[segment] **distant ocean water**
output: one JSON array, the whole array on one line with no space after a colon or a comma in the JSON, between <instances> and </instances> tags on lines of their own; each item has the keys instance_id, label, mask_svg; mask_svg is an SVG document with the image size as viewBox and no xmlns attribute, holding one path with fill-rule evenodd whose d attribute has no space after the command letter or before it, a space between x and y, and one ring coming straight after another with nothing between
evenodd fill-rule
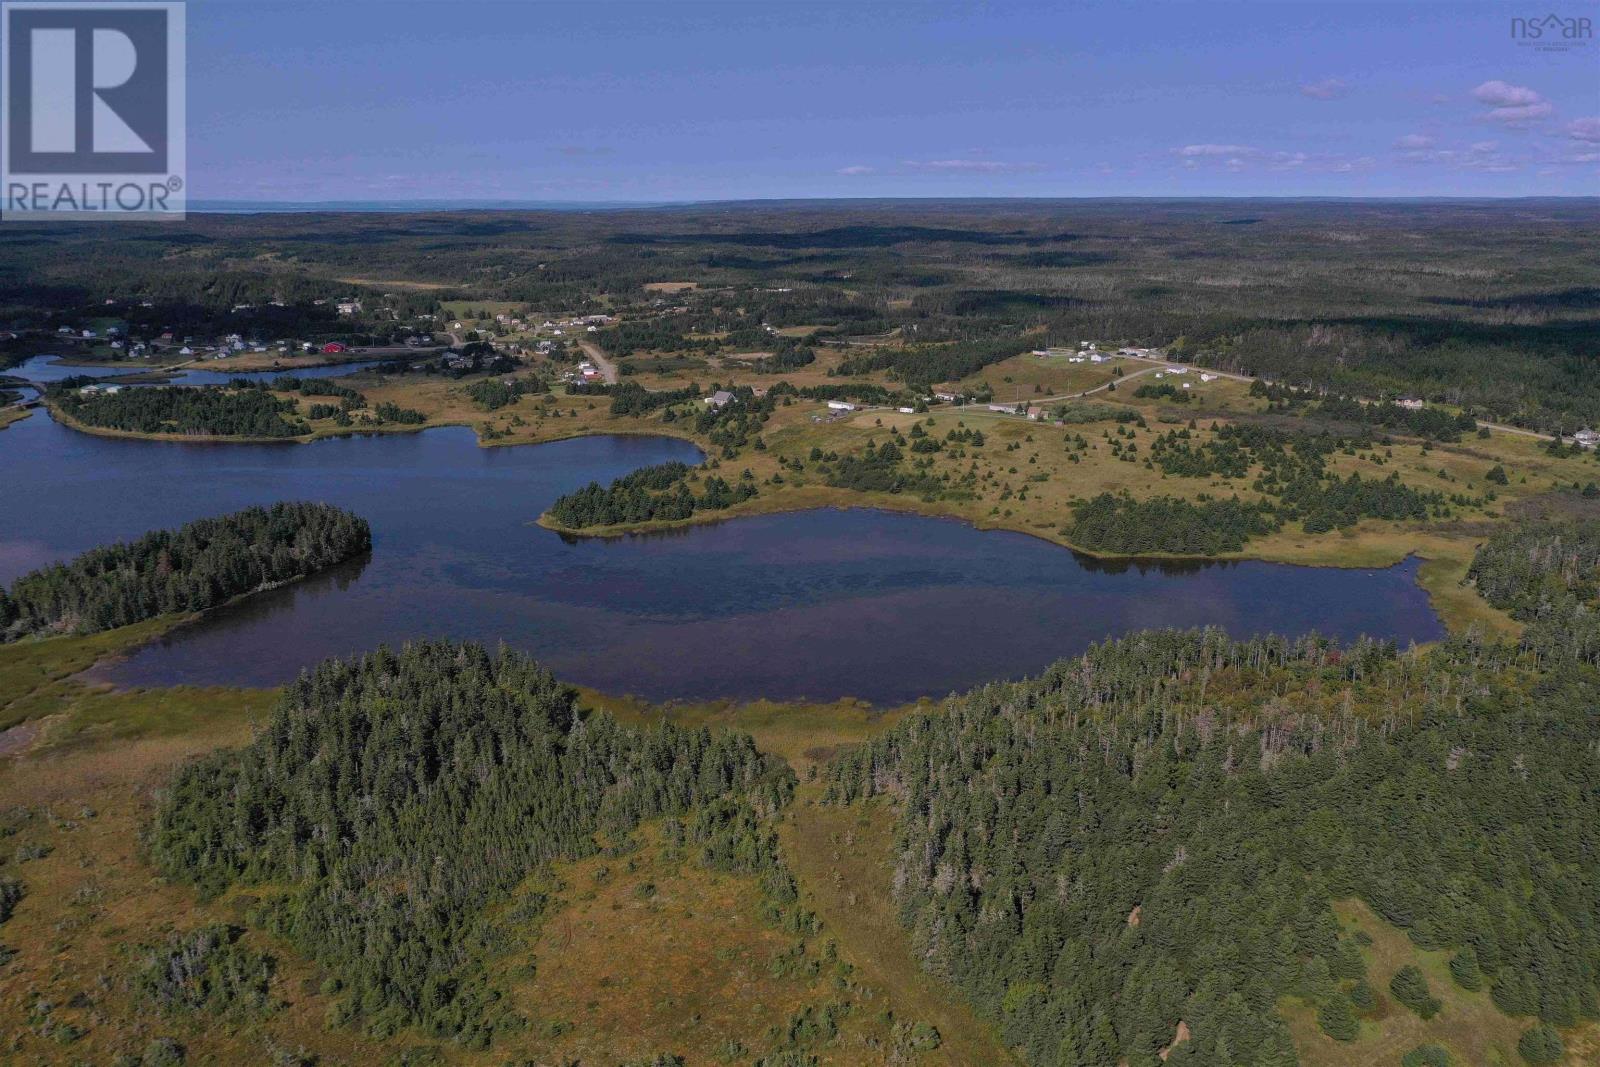
<instances>
[{"instance_id":1,"label":"distant ocean water","mask_svg":"<svg viewBox=\"0 0 1600 1067\"><path fill-rule=\"evenodd\" d=\"M667 202L603 201L586 202L568 201L478 200L419 200L391 201L373 200L351 201L270 201L200 199L188 201L187 211L191 214L338 213L402 213L443 210L545 210L560 211L619 210L666 206Z\"/></svg>"}]
</instances>

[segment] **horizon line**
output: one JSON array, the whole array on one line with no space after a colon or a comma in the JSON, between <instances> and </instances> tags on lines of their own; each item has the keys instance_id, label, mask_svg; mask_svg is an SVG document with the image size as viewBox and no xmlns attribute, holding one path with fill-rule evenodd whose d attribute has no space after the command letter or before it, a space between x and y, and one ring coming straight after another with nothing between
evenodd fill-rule
<instances>
[{"instance_id":1,"label":"horizon line","mask_svg":"<svg viewBox=\"0 0 1600 1067\"><path fill-rule=\"evenodd\" d=\"M1459 194L1361 195L1307 194L1295 195L1251 194L1182 195L1178 194L1108 195L827 196L725 197L647 200L581 200L462 197L427 197L407 199L349 198L318 200L275 200L240 198L206 198L190 201L188 214L205 214L252 210L489 210L505 208L560 210L601 210L757 204L828 203L1058 203L1062 202L1261 203L1304 203L1308 202L1373 203L1577 202L1600 201L1600 194L1463 195Z\"/></svg>"}]
</instances>

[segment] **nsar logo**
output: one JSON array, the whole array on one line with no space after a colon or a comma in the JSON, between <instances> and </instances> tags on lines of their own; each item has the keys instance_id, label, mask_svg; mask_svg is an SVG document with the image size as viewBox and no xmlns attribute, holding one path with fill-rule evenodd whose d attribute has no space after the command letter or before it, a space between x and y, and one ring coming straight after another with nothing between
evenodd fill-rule
<instances>
[{"instance_id":1,"label":"nsar logo","mask_svg":"<svg viewBox=\"0 0 1600 1067\"><path fill-rule=\"evenodd\" d=\"M1587 46L1593 39L1594 33L1592 19L1584 16L1567 17L1554 14L1529 18L1515 17L1510 20L1510 36L1520 45L1543 51L1568 51Z\"/></svg>"}]
</instances>

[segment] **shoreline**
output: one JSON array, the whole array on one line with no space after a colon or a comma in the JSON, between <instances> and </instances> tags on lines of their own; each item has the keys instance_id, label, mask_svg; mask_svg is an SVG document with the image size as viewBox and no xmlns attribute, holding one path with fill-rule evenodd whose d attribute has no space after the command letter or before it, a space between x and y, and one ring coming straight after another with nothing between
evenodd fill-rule
<instances>
[{"instance_id":1,"label":"shoreline","mask_svg":"<svg viewBox=\"0 0 1600 1067\"><path fill-rule=\"evenodd\" d=\"M573 529L553 523L545 512L531 523L562 537L589 540L619 540L627 537L677 532L748 518L826 509L866 509L961 523L981 532L1004 532L1028 536L1102 564L1142 565L1183 564L1200 565L1256 562L1279 566L1300 566L1342 570L1380 570L1394 567L1415 556L1419 561L1415 581L1428 597L1429 606L1451 636L1478 625L1504 637L1518 637L1524 627L1477 596L1463 581L1471 559L1449 552L1439 538L1412 539L1410 545L1359 545L1360 554L1328 552L1295 553L1251 550L1209 556L1153 553L1138 555L1106 553L1080 547L1057 533L985 521L928 508L919 500L910 502L827 487L817 487L848 496L823 495L813 499L784 501L765 506L748 507L749 501L723 511L699 513L687 519L630 524L617 527Z\"/></svg>"},{"instance_id":2,"label":"shoreline","mask_svg":"<svg viewBox=\"0 0 1600 1067\"><path fill-rule=\"evenodd\" d=\"M1277 551L1269 545L1218 555L1151 553L1133 556L1100 552L1076 545L1059 533L1059 526L1029 528L961 514L905 495L867 493L821 485L809 485L761 495L722 511L698 513L686 519L639 523L616 527L566 528L549 520L547 510L528 522L561 536L576 539L615 540L634 535L674 532L744 518L828 508L865 508L961 522L979 531L1002 531L1030 536L1096 561L1128 564L1261 562L1272 564L1356 570L1389 568L1414 555L1421 560L1416 579L1446 630L1455 635L1477 624L1505 637L1521 634L1522 626L1485 602L1462 583L1472 555L1449 551L1454 545L1427 531L1372 531L1368 536L1335 534L1309 535L1329 542ZM87 426L61 413L46 400L44 407L63 427L98 436L135 440L213 445L242 444L310 444L323 439L370 434L416 433L453 426L472 430L479 448L533 446L593 436L656 437L689 442L707 456L705 443L665 426L648 429L577 427L545 437L486 440L470 422L451 420L390 427L342 428L286 438L152 434ZM1373 543L1375 538L1401 539L1401 544Z\"/></svg>"}]
</instances>

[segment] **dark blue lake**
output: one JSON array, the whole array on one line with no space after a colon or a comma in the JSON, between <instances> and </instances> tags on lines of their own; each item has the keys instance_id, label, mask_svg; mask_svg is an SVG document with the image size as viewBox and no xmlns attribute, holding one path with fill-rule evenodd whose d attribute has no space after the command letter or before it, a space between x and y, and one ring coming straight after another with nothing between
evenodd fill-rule
<instances>
[{"instance_id":1,"label":"dark blue lake","mask_svg":"<svg viewBox=\"0 0 1600 1067\"><path fill-rule=\"evenodd\" d=\"M479 448L467 428L281 445L203 445L111 439L75 433L40 412L0 432L0 581L101 543L256 503L293 498L337 503L369 518L375 531L372 557L297 585L260 595L168 636L103 672L122 685L279 684L318 659L429 635L506 642L532 651L569 681L652 698L862 698L882 705L1027 674L1110 635L1147 627L1218 625L1237 635L1268 631L1432 640L1444 632L1415 579L1415 560L1384 570L1336 570L1249 562L1175 566L1106 566L1022 534L980 531L957 522L867 510L824 510L746 519L659 536L570 542L531 523L558 494L653 463L699 459L696 448L672 439L597 437L531 447Z\"/></svg>"}]
</instances>

